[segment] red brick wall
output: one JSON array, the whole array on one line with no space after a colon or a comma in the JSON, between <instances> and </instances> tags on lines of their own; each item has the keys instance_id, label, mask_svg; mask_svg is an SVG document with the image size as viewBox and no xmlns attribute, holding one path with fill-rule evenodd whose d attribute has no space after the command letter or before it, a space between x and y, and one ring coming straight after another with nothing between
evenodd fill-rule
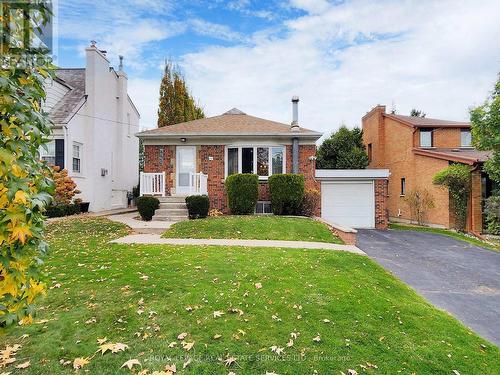
<instances>
[{"instance_id":1,"label":"red brick wall","mask_svg":"<svg viewBox=\"0 0 500 375\"><path fill-rule=\"evenodd\" d=\"M202 172L208 175L208 191L210 199L211 208L216 208L228 214L227 200L224 182L225 176L224 160L225 154L225 145L202 145L197 147L197 171ZM165 171L167 176L167 195L170 195L175 180L175 146L167 146L147 145L145 148L145 161L144 172L160 172ZM304 175L306 189L313 188L320 190L320 183L315 180L315 161L308 159L316 154L316 145L299 145L299 173ZM267 182L259 182L259 200L270 200L269 191L269 187ZM286 173L292 173L292 145L286 146ZM164 148L164 163L160 165L159 160L160 148ZM320 216L320 206L316 215ZM214 160L209 160L210 156Z\"/></svg>"},{"instance_id":2,"label":"red brick wall","mask_svg":"<svg viewBox=\"0 0 500 375\"><path fill-rule=\"evenodd\" d=\"M170 196L171 187L173 186L175 167L175 151L174 146L152 145L146 145L144 148L144 154L145 158L144 165L144 172L149 173L153 173L166 172L166 194ZM164 150L163 160L163 164L160 164L160 149Z\"/></svg>"},{"instance_id":3,"label":"red brick wall","mask_svg":"<svg viewBox=\"0 0 500 375\"><path fill-rule=\"evenodd\" d=\"M208 193L210 200L210 208L216 208L227 214L228 210L227 200L224 182L225 176L224 157L225 159L225 146L221 145L202 145L199 149L200 167L199 165L200 171L208 175ZM213 158L213 160L209 160L209 156Z\"/></svg>"},{"instance_id":4,"label":"red brick wall","mask_svg":"<svg viewBox=\"0 0 500 375\"><path fill-rule=\"evenodd\" d=\"M388 195L388 180L382 179L378 179L374 181L375 187L375 227L378 229L388 229L389 217L387 205Z\"/></svg>"}]
</instances>

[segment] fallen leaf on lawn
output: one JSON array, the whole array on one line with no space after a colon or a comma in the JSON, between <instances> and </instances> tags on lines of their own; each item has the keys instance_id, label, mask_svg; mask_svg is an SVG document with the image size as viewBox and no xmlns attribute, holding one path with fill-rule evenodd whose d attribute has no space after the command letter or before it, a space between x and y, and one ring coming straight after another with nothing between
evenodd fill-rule
<instances>
[{"instance_id":1,"label":"fallen leaf on lawn","mask_svg":"<svg viewBox=\"0 0 500 375\"><path fill-rule=\"evenodd\" d=\"M186 362L183 363L183 369L185 369L191 362L192 361L190 357Z\"/></svg>"},{"instance_id":2,"label":"fallen leaf on lawn","mask_svg":"<svg viewBox=\"0 0 500 375\"><path fill-rule=\"evenodd\" d=\"M121 368L126 367L130 370L131 370L134 365L138 365L141 366L141 363L136 359L129 359L129 360L122 364Z\"/></svg>"},{"instance_id":3,"label":"fallen leaf on lawn","mask_svg":"<svg viewBox=\"0 0 500 375\"><path fill-rule=\"evenodd\" d=\"M283 347L279 347L275 345L270 347L270 350L278 355L280 355L284 352L284 348Z\"/></svg>"},{"instance_id":4,"label":"fallen leaf on lawn","mask_svg":"<svg viewBox=\"0 0 500 375\"><path fill-rule=\"evenodd\" d=\"M297 332L291 332L290 334L291 338L296 339L298 338L299 333Z\"/></svg>"},{"instance_id":5,"label":"fallen leaf on lawn","mask_svg":"<svg viewBox=\"0 0 500 375\"><path fill-rule=\"evenodd\" d=\"M186 308L185 306L185 310L189 312L193 311L193 308L191 306L187 306Z\"/></svg>"},{"instance_id":6,"label":"fallen leaf on lawn","mask_svg":"<svg viewBox=\"0 0 500 375\"><path fill-rule=\"evenodd\" d=\"M260 283L255 283L255 288L258 289L262 288L262 284Z\"/></svg>"},{"instance_id":7,"label":"fallen leaf on lawn","mask_svg":"<svg viewBox=\"0 0 500 375\"><path fill-rule=\"evenodd\" d=\"M174 364L170 365L166 365L165 368L166 372L171 374L176 373L176 365Z\"/></svg>"},{"instance_id":8,"label":"fallen leaf on lawn","mask_svg":"<svg viewBox=\"0 0 500 375\"><path fill-rule=\"evenodd\" d=\"M287 347L292 347L294 344L293 338L292 340L291 338L287 344Z\"/></svg>"},{"instance_id":9,"label":"fallen leaf on lawn","mask_svg":"<svg viewBox=\"0 0 500 375\"><path fill-rule=\"evenodd\" d=\"M195 342L184 342L183 344L182 342L183 349L186 349L184 350L189 351L194 346Z\"/></svg>"},{"instance_id":10,"label":"fallen leaf on lawn","mask_svg":"<svg viewBox=\"0 0 500 375\"><path fill-rule=\"evenodd\" d=\"M330 320L328 319L323 319L323 322L326 323L330 323Z\"/></svg>"},{"instance_id":11,"label":"fallen leaf on lawn","mask_svg":"<svg viewBox=\"0 0 500 375\"><path fill-rule=\"evenodd\" d=\"M455 375L460 375L460 373L456 370L452 370L454 374Z\"/></svg>"},{"instance_id":12,"label":"fallen leaf on lawn","mask_svg":"<svg viewBox=\"0 0 500 375\"><path fill-rule=\"evenodd\" d=\"M229 312L233 313L237 313L241 316L242 315L244 315L244 313L241 309L233 308L229 310L231 311Z\"/></svg>"},{"instance_id":13,"label":"fallen leaf on lawn","mask_svg":"<svg viewBox=\"0 0 500 375\"><path fill-rule=\"evenodd\" d=\"M225 366L229 367L230 366L234 364L235 364L237 359L236 358L231 356L224 360L224 362Z\"/></svg>"},{"instance_id":14,"label":"fallen leaf on lawn","mask_svg":"<svg viewBox=\"0 0 500 375\"><path fill-rule=\"evenodd\" d=\"M113 353L117 353L117 352L126 350L128 347L128 345L121 343L105 343L101 345L100 344L98 352L99 351L101 351L101 354L105 354L107 351L111 351Z\"/></svg>"},{"instance_id":15,"label":"fallen leaf on lawn","mask_svg":"<svg viewBox=\"0 0 500 375\"><path fill-rule=\"evenodd\" d=\"M266 370L266 375L279 375L277 373L273 372L267 372Z\"/></svg>"},{"instance_id":16,"label":"fallen leaf on lawn","mask_svg":"<svg viewBox=\"0 0 500 375\"><path fill-rule=\"evenodd\" d=\"M182 332L184 333L179 334L177 337L178 340L183 340L186 336L187 338L188 333Z\"/></svg>"},{"instance_id":17,"label":"fallen leaf on lawn","mask_svg":"<svg viewBox=\"0 0 500 375\"><path fill-rule=\"evenodd\" d=\"M173 341L175 342L171 342L168 346L170 348L172 348L176 346L177 344L177 342Z\"/></svg>"},{"instance_id":18,"label":"fallen leaf on lawn","mask_svg":"<svg viewBox=\"0 0 500 375\"><path fill-rule=\"evenodd\" d=\"M225 312L219 311L214 311L213 313L213 317L216 318L221 317L224 313Z\"/></svg>"},{"instance_id":19,"label":"fallen leaf on lawn","mask_svg":"<svg viewBox=\"0 0 500 375\"><path fill-rule=\"evenodd\" d=\"M356 371L352 369L348 369L348 375L358 375L357 371Z\"/></svg>"},{"instance_id":20,"label":"fallen leaf on lawn","mask_svg":"<svg viewBox=\"0 0 500 375\"><path fill-rule=\"evenodd\" d=\"M101 345L107 341L107 337L103 338L98 338L97 341L99 345Z\"/></svg>"},{"instance_id":21,"label":"fallen leaf on lawn","mask_svg":"<svg viewBox=\"0 0 500 375\"><path fill-rule=\"evenodd\" d=\"M29 360L25 362L17 365L14 367L17 369L24 369L30 366L30 362Z\"/></svg>"},{"instance_id":22,"label":"fallen leaf on lawn","mask_svg":"<svg viewBox=\"0 0 500 375\"><path fill-rule=\"evenodd\" d=\"M85 324L89 324L96 323L96 319L97 318L93 317L91 318L86 321L85 320Z\"/></svg>"},{"instance_id":23,"label":"fallen leaf on lawn","mask_svg":"<svg viewBox=\"0 0 500 375\"><path fill-rule=\"evenodd\" d=\"M228 375L236 375L236 373L231 371L231 372L228 373Z\"/></svg>"},{"instance_id":24,"label":"fallen leaf on lawn","mask_svg":"<svg viewBox=\"0 0 500 375\"><path fill-rule=\"evenodd\" d=\"M218 339L222 337L222 335L218 334L217 334L213 336L213 339L217 340Z\"/></svg>"},{"instance_id":25,"label":"fallen leaf on lawn","mask_svg":"<svg viewBox=\"0 0 500 375\"><path fill-rule=\"evenodd\" d=\"M321 338L319 334L317 334L317 336L313 338L313 341L318 342L322 341L321 340Z\"/></svg>"},{"instance_id":26,"label":"fallen leaf on lawn","mask_svg":"<svg viewBox=\"0 0 500 375\"><path fill-rule=\"evenodd\" d=\"M149 278L149 276L145 275L144 275L139 278L143 280L148 280Z\"/></svg>"},{"instance_id":27,"label":"fallen leaf on lawn","mask_svg":"<svg viewBox=\"0 0 500 375\"><path fill-rule=\"evenodd\" d=\"M89 359L88 357L84 358L80 357L79 358L75 358L75 359L73 362L73 367L76 371L77 370L81 368L89 363Z\"/></svg>"}]
</instances>

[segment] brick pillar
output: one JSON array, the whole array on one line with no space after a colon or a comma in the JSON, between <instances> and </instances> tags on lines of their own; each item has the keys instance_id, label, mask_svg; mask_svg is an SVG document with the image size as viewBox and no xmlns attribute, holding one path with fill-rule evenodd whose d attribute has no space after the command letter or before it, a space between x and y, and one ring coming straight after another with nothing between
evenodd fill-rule
<instances>
[{"instance_id":1,"label":"brick pillar","mask_svg":"<svg viewBox=\"0 0 500 375\"><path fill-rule=\"evenodd\" d=\"M376 229L382 229L384 230L388 228L389 220L389 216L387 207L388 187L388 179L377 179L374 181L375 185L375 225Z\"/></svg>"},{"instance_id":2,"label":"brick pillar","mask_svg":"<svg viewBox=\"0 0 500 375\"><path fill-rule=\"evenodd\" d=\"M467 229L470 231L477 234L481 233L483 228L482 217L482 184L481 171L478 169L471 171L471 192L469 206L469 213L468 211L469 218L468 222L470 227Z\"/></svg>"}]
</instances>

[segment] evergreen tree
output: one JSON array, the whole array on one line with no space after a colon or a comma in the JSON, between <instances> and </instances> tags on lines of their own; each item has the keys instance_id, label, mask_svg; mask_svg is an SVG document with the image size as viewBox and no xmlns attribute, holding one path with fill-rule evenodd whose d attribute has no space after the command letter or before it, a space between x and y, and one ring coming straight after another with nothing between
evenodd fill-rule
<instances>
[{"instance_id":1,"label":"evergreen tree","mask_svg":"<svg viewBox=\"0 0 500 375\"><path fill-rule=\"evenodd\" d=\"M160 87L160 97L158 115L158 127L161 127L197 119L205 117L203 109L196 104L187 87L185 80L178 67L173 65L171 61L166 61L164 75Z\"/></svg>"},{"instance_id":2,"label":"evergreen tree","mask_svg":"<svg viewBox=\"0 0 500 375\"><path fill-rule=\"evenodd\" d=\"M319 146L317 153L317 167L320 169L365 169L369 163L362 137L362 130L358 128L350 129L343 125L334 133Z\"/></svg>"}]
</instances>

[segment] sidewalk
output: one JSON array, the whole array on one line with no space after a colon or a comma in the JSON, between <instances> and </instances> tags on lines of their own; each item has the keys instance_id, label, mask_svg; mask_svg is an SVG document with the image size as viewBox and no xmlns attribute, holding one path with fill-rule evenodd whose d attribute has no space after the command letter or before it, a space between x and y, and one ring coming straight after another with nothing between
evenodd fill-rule
<instances>
[{"instance_id":1,"label":"sidewalk","mask_svg":"<svg viewBox=\"0 0 500 375\"><path fill-rule=\"evenodd\" d=\"M141 233L148 233L161 234L167 230L175 222L163 221L144 221L136 219L140 214L136 211L127 213L111 215L106 217L108 219L114 221L119 222L128 226L136 232Z\"/></svg>"},{"instance_id":2,"label":"sidewalk","mask_svg":"<svg viewBox=\"0 0 500 375\"><path fill-rule=\"evenodd\" d=\"M337 244L316 242L296 241L266 240L251 240L229 239L179 239L163 238L157 234L133 234L111 241L111 243L126 244L154 244L177 245L202 245L225 246L263 247L284 248L319 249L346 251L361 255L366 255L363 251L353 245L343 245Z\"/></svg>"}]
</instances>

